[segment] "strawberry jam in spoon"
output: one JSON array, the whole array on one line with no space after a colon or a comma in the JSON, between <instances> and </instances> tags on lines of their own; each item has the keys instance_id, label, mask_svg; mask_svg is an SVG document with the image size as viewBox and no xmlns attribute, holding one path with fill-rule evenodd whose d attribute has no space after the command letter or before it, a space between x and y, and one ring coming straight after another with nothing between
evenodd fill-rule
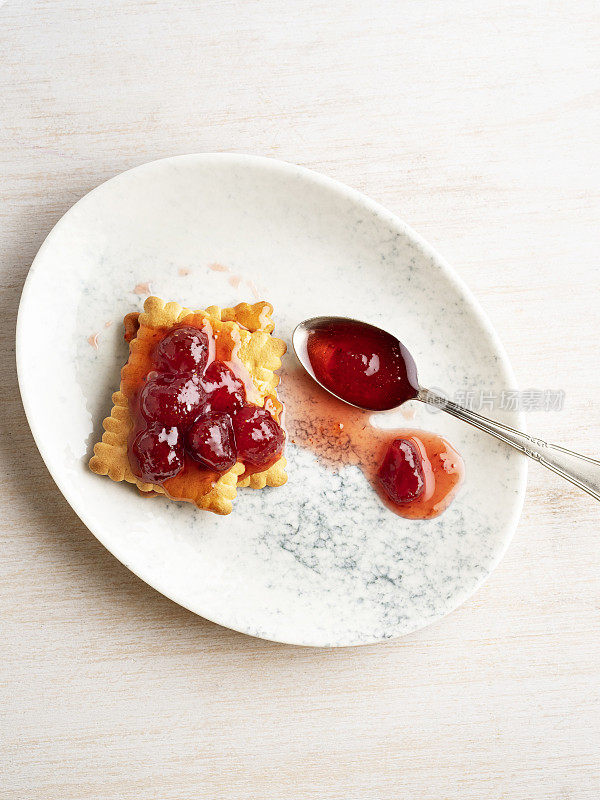
<instances>
[{"instance_id":1,"label":"strawberry jam in spoon","mask_svg":"<svg viewBox=\"0 0 600 800\"><path fill-rule=\"evenodd\" d=\"M390 410L417 396L419 390L416 365L409 352L399 340L377 327L342 318L325 318L325 323L313 320L306 339L306 354L316 380L326 389L344 401L361 408L374 411ZM302 338L294 333L294 344Z\"/></svg>"}]
</instances>

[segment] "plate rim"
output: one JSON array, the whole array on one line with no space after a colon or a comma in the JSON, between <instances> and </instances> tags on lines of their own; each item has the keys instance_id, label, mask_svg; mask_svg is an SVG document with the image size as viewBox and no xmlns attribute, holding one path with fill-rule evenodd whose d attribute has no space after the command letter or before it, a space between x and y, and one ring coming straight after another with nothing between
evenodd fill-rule
<instances>
[{"instance_id":1,"label":"plate rim","mask_svg":"<svg viewBox=\"0 0 600 800\"><path fill-rule=\"evenodd\" d=\"M96 193L130 173L148 171L168 162L227 162L240 165L252 165L287 174L293 174L335 192L375 214L404 235L422 250L433 261L453 287L467 302L471 311L488 335L507 378L507 390L517 390L518 384L506 350L490 319L469 287L462 278L436 249L397 215L364 193L318 171L286 161L266 156L226 152L208 152L179 154L142 163L114 175L96 186L82 196L56 221L37 251L24 282L19 303L15 331L15 356L19 389L26 417L37 448L50 475L65 499L86 527L108 552L153 589L192 613L228 629L267 641L297 646L330 648L368 645L402 638L437 623L470 599L489 578L503 558L515 534L522 511L527 483L528 465L527 458L523 455L516 463L518 486L510 519L506 525L506 534L488 569L469 590L447 609L405 633L387 637L377 636L356 641L325 644L301 638L274 638L253 630L236 627L214 615L208 616L191 607L171 589L166 590L160 586L161 582L144 576L144 570L134 569L125 558L94 529L82 504L71 497L67 483L52 466L43 451L33 409L24 386L23 344L26 321L25 309L33 290L34 280L43 262L44 254L51 246L60 226ZM517 427L525 432L525 417L523 411L517 410Z\"/></svg>"}]
</instances>

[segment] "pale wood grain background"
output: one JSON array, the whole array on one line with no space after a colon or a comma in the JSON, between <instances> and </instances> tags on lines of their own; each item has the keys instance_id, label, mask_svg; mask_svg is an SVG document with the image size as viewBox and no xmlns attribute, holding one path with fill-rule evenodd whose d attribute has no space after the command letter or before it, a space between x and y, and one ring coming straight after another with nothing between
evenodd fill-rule
<instances>
[{"instance_id":1,"label":"pale wood grain background","mask_svg":"<svg viewBox=\"0 0 600 800\"><path fill-rule=\"evenodd\" d=\"M565 388L565 411L531 415L530 430L590 453L600 453L598 382L600 200L600 14L597 2L582 2L310 2L89 0L6 1L0 8L0 315L0 510L1 676L0 797L48 800L156 798L370 799L559 800L600 797L600 510L596 503L532 465L523 517L511 549L488 583L463 608L429 629L385 645L334 651L293 648L246 638L199 619L158 595L116 562L82 525L53 484L33 443L19 400L14 363L14 327L19 296L29 264L52 225L84 192L125 168L166 155L214 150L266 154L310 166L361 189L399 214L444 254L476 293L504 340L522 387Z\"/></svg>"}]
</instances>

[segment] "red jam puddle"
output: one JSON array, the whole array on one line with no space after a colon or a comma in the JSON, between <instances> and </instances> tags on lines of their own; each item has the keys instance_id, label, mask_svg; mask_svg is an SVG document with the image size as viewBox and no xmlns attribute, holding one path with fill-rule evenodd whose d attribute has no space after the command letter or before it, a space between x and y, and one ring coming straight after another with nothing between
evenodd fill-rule
<instances>
[{"instance_id":1,"label":"red jam puddle","mask_svg":"<svg viewBox=\"0 0 600 800\"><path fill-rule=\"evenodd\" d=\"M442 513L450 504L456 495L464 476L464 464L458 452L442 437L422 430L406 429L386 430L371 424L371 413L345 405L322 389L301 369L283 375L281 390L286 408L286 429L290 441L313 451L323 465L335 469L347 466L359 466L385 504L400 516L413 519L431 519ZM396 440L408 441L418 452L423 485L417 495L400 503L390 495L382 479L381 468ZM403 467L401 477L411 477L411 471Z\"/></svg>"},{"instance_id":2,"label":"red jam puddle","mask_svg":"<svg viewBox=\"0 0 600 800\"><path fill-rule=\"evenodd\" d=\"M413 519L428 519L438 516L448 507L456 495L464 476L464 464L458 452L442 437L422 430L406 429L388 430L374 426L371 421L372 414L342 403L320 387L301 369L284 375L280 386L286 408L286 429L290 441L315 452L321 464L334 469L349 466L358 466L390 509L401 516ZM409 464L400 463L400 488L407 499L400 503L384 477L391 472L389 468L382 473L382 469L391 452L392 463L397 461L394 444L398 440L409 443L408 452L414 447L419 455L414 460L421 470L417 473L423 484L415 487L419 482Z\"/></svg>"},{"instance_id":3,"label":"red jam puddle","mask_svg":"<svg viewBox=\"0 0 600 800\"><path fill-rule=\"evenodd\" d=\"M136 349L122 372L122 389L128 399L134 424L129 441L128 454L133 473L144 482L162 485L169 496L175 499L186 499L207 493L221 475L239 461L245 465L244 475L266 470L279 459L284 449L285 433L279 423L283 407L279 401L271 402L267 408L258 407L256 389L246 368L238 357L239 337L215 334L209 322L201 315L190 315L173 328L139 328L137 315L133 314L125 318L125 338L129 342L136 336Z\"/></svg>"}]
</instances>

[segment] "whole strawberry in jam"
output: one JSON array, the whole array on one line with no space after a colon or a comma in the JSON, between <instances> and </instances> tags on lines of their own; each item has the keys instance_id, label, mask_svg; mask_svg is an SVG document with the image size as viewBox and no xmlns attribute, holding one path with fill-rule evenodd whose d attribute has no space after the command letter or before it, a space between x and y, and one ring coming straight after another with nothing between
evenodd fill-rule
<instances>
[{"instance_id":1,"label":"whole strawberry in jam","mask_svg":"<svg viewBox=\"0 0 600 800\"><path fill-rule=\"evenodd\" d=\"M167 426L177 426L183 429L189 426L202 410L205 403L206 394L197 376L193 375L158 375L149 379L140 394L140 409L146 420L159 422Z\"/></svg>"},{"instance_id":2,"label":"whole strawberry in jam","mask_svg":"<svg viewBox=\"0 0 600 800\"><path fill-rule=\"evenodd\" d=\"M239 459L252 467L264 469L271 465L279 458L283 451L285 442L285 432L266 409L251 405L246 405L237 411L233 417L233 424Z\"/></svg>"},{"instance_id":3,"label":"whole strawberry in jam","mask_svg":"<svg viewBox=\"0 0 600 800\"><path fill-rule=\"evenodd\" d=\"M235 440L231 417L225 413L211 413L206 416L201 416L188 430L185 438L187 451L192 458L202 465L219 472L227 471L236 463L237 457Z\"/></svg>"},{"instance_id":4,"label":"whole strawberry in jam","mask_svg":"<svg viewBox=\"0 0 600 800\"><path fill-rule=\"evenodd\" d=\"M177 475L183 466L184 453L180 435L176 427L168 428L159 423L153 423L143 430L136 436L132 444L130 454L130 462L134 474L143 481L149 483L159 483Z\"/></svg>"},{"instance_id":5,"label":"whole strawberry in jam","mask_svg":"<svg viewBox=\"0 0 600 800\"><path fill-rule=\"evenodd\" d=\"M204 388L208 395L208 406L211 411L219 412L224 411L231 411L242 406L246 400L246 392L242 382L224 362L215 359L207 368L202 381Z\"/></svg>"},{"instance_id":6,"label":"whole strawberry in jam","mask_svg":"<svg viewBox=\"0 0 600 800\"><path fill-rule=\"evenodd\" d=\"M425 489L425 477L422 458L415 444L409 439L399 439L393 441L386 454L377 474L380 485L391 500L397 503L407 503L417 499L422 495Z\"/></svg>"},{"instance_id":7,"label":"whole strawberry in jam","mask_svg":"<svg viewBox=\"0 0 600 800\"><path fill-rule=\"evenodd\" d=\"M205 367L209 356L209 342L207 334L196 328L188 326L172 330L159 342L154 353L154 360L158 370L163 372L178 373L191 373L195 371L201 374Z\"/></svg>"}]
</instances>

